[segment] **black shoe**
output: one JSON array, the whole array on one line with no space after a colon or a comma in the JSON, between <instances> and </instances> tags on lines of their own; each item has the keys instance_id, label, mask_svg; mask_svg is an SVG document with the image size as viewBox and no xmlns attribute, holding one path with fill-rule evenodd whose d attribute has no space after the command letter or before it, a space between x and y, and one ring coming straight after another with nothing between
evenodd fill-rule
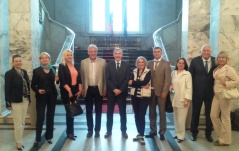
<instances>
[{"instance_id":1,"label":"black shoe","mask_svg":"<svg viewBox=\"0 0 239 151\"><path fill-rule=\"evenodd\" d=\"M140 138L140 134L136 134L138 135L134 138L133 137L133 141L138 141Z\"/></svg>"},{"instance_id":2,"label":"black shoe","mask_svg":"<svg viewBox=\"0 0 239 151\"><path fill-rule=\"evenodd\" d=\"M122 136L126 139L128 138L128 134L126 132L122 132Z\"/></svg>"},{"instance_id":3,"label":"black shoe","mask_svg":"<svg viewBox=\"0 0 239 151\"><path fill-rule=\"evenodd\" d=\"M107 132L104 136L104 138L107 138L111 136L113 134L111 132Z\"/></svg>"},{"instance_id":4,"label":"black shoe","mask_svg":"<svg viewBox=\"0 0 239 151\"><path fill-rule=\"evenodd\" d=\"M47 140L48 143L51 144L53 143L52 140Z\"/></svg>"},{"instance_id":5,"label":"black shoe","mask_svg":"<svg viewBox=\"0 0 239 151\"><path fill-rule=\"evenodd\" d=\"M152 138L158 134L156 133L151 133L151 132L147 134L144 136L147 138Z\"/></svg>"},{"instance_id":6,"label":"black shoe","mask_svg":"<svg viewBox=\"0 0 239 151\"><path fill-rule=\"evenodd\" d=\"M194 135L194 134L189 138L193 141L196 141L197 139L197 135Z\"/></svg>"},{"instance_id":7,"label":"black shoe","mask_svg":"<svg viewBox=\"0 0 239 151\"><path fill-rule=\"evenodd\" d=\"M22 151L24 149L21 147L19 148L18 146L17 149L18 150Z\"/></svg>"},{"instance_id":8,"label":"black shoe","mask_svg":"<svg viewBox=\"0 0 239 151\"><path fill-rule=\"evenodd\" d=\"M67 138L71 140L77 140L74 138L76 138L73 134L69 134L68 133Z\"/></svg>"},{"instance_id":9,"label":"black shoe","mask_svg":"<svg viewBox=\"0 0 239 151\"><path fill-rule=\"evenodd\" d=\"M95 138L99 138L100 137L100 133L99 132L95 132Z\"/></svg>"},{"instance_id":10,"label":"black shoe","mask_svg":"<svg viewBox=\"0 0 239 151\"><path fill-rule=\"evenodd\" d=\"M93 133L92 131L88 131L87 136L88 138L92 137Z\"/></svg>"},{"instance_id":11,"label":"black shoe","mask_svg":"<svg viewBox=\"0 0 239 151\"><path fill-rule=\"evenodd\" d=\"M176 139L179 137L175 136L172 138Z\"/></svg>"},{"instance_id":12,"label":"black shoe","mask_svg":"<svg viewBox=\"0 0 239 151\"><path fill-rule=\"evenodd\" d=\"M165 136L162 134L160 134L160 140L163 141L165 140Z\"/></svg>"},{"instance_id":13,"label":"black shoe","mask_svg":"<svg viewBox=\"0 0 239 151\"><path fill-rule=\"evenodd\" d=\"M144 137L142 136L141 135L139 141L141 145L145 145Z\"/></svg>"},{"instance_id":14,"label":"black shoe","mask_svg":"<svg viewBox=\"0 0 239 151\"><path fill-rule=\"evenodd\" d=\"M213 137L212 139L211 135L207 135L206 138L208 142L213 142Z\"/></svg>"},{"instance_id":15,"label":"black shoe","mask_svg":"<svg viewBox=\"0 0 239 151\"><path fill-rule=\"evenodd\" d=\"M38 147L38 142L34 142L33 148L34 147Z\"/></svg>"},{"instance_id":16,"label":"black shoe","mask_svg":"<svg viewBox=\"0 0 239 151\"><path fill-rule=\"evenodd\" d=\"M183 142L183 140L179 139L177 139L178 144L179 143Z\"/></svg>"}]
</instances>

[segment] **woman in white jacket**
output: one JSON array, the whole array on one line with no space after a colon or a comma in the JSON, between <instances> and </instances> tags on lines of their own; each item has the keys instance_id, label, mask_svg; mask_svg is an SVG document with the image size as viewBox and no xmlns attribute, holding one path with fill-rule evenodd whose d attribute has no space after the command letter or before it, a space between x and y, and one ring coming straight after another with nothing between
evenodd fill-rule
<instances>
[{"instance_id":1,"label":"woman in white jacket","mask_svg":"<svg viewBox=\"0 0 239 151\"><path fill-rule=\"evenodd\" d=\"M177 61L175 69L171 74L172 82L172 84L169 89L170 92L173 92L174 89L174 94L171 95L172 104L174 111L174 121L176 136L173 138L177 139L178 143L180 143L184 140L185 132L185 128L186 118L187 116L190 103L188 102L192 100L192 78L190 73L188 70L188 66L186 60L183 58L179 58Z\"/></svg>"}]
</instances>

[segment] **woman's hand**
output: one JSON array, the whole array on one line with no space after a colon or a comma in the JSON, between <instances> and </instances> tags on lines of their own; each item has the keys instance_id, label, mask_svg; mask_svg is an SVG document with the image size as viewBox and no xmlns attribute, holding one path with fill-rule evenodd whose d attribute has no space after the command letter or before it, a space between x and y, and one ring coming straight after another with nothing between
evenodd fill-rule
<instances>
[{"instance_id":1,"label":"woman's hand","mask_svg":"<svg viewBox=\"0 0 239 151\"><path fill-rule=\"evenodd\" d=\"M68 92L69 99L70 98L74 97L73 96L72 92L71 91L70 89Z\"/></svg>"},{"instance_id":2,"label":"woman's hand","mask_svg":"<svg viewBox=\"0 0 239 151\"><path fill-rule=\"evenodd\" d=\"M45 90L41 89L39 89L38 92L40 94L45 94L47 92Z\"/></svg>"},{"instance_id":3,"label":"woman's hand","mask_svg":"<svg viewBox=\"0 0 239 151\"><path fill-rule=\"evenodd\" d=\"M12 107L7 107L7 108L10 112L12 109Z\"/></svg>"},{"instance_id":4,"label":"woman's hand","mask_svg":"<svg viewBox=\"0 0 239 151\"><path fill-rule=\"evenodd\" d=\"M141 87L147 89L149 88L149 84L146 85Z\"/></svg>"},{"instance_id":5,"label":"woman's hand","mask_svg":"<svg viewBox=\"0 0 239 151\"><path fill-rule=\"evenodd\" d=\"M184 107L187 107L189 104L189 102L186 98L184 101Z\"/></svg>"},{"instance_id":6,"label":"woman's hand","mask_svg":"<svg viewBox=\"0 0 239 151\"><path fill-rule=\"evenodd\" d=\"M173 86L171 85L170 84L169 91L170 93L173 89Z\"/></svg>"},{"instance_id":7,"label":"woman's hand","mask_svg":"<svg viewBox=\"0 0 239 151\"><path fill-rule=\"evenodd\" d=\"M78 99L82 93L82 90L80 90L75 94L76 98L77 99Z\"/></svg>"},{"instance_id":8,"label":"woman's hand","mask_svg":"<svg viewBox=\"0 0 239 151\"><path fill-rule=\"evenodd\" d=\"M58 81L59 80L59 76L55 76L55 81Z\"/></svg>"},{"instance_id":9,"label":"woman's hand","mask_svg":"<svg viewBox=\"0 0 239 151\"><path fill-rule=\"evenodd\" d=\"M130 85L132 85L132 81L134 80L129 80L128 83Z\"/></svg>"}]
</instances>

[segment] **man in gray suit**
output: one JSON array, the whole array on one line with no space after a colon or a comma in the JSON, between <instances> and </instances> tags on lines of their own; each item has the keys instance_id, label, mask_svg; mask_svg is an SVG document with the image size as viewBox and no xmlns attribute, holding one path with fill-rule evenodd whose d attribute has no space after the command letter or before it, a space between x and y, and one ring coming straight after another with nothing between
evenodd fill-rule
<instances>
[{"instance_id":1,"label":"man in gray suit","mask_svg":"<svg viewBox=\"0 0 239 151\"><path fill-rule=\"evenodd\" d=\"M126 132L127 128L126 125L127 121L126 112L126 98L128 94L128 82L130 78L130 66L128 62L122 61L123 52L121 48L115 48L113 52L113 55L115 60L107 63L106 69L106 73L107 93L107 99L108 97L107 104L107 133L105 134L105 138L106 138L110 137L112 133L113 119L113 114L114 108L116 103L118 103L119 110L120 112L120 116L121 128L122 136L127 139L128 137L127 133Z\"/></svg>"},{"instance_id":2,"label":"man in gray suit","mask_svg":"<svg viewBox=\"0 0 239 151\"><path fill-rule=\"evenodd\" d=\"M160 140L165 140L164 133L165 135L166 127L166 122L165 103L166 97L169 90L169 88L171 81L171 74L170 63L161 58L162 54L162 49L159 47L155 47L153 50L154 59L150 61L149 60L148 67L151 71L151 85L153 89L152 90L151 96L152 98L149 104L149 108L150 128L150 132L144 137L153 137L158 134L157 133L157 128L156 124L157 116L156 107L158 104L160 119L160 128L159 132L160 136Z\"/></svg>"},{"instance_id":3,"label":"man in gray suit","mask_svg":"<svg viewBox=\"0 0 239 151\"><path fill-rule=\"evenodd\" d=\"M94 127L95 133L95 138L97 138L100 136L101 122L102 106L103 98L106 94L106 86L105 73L105 69L106 61L103 59L97 57L98 49L96 45L90 44L88 47L88 52L89 58L87 58L81 61L81 73L82 85L83 89L82 94L85 98L86 110L87 124L88 130L87 137L91 137L93 134L93 126L94 128L93 119L93 114L92 116L93 108L93 102L95 105L95 111L96 115L95 120L95 129Z\"/></svg>"}]
</instances>

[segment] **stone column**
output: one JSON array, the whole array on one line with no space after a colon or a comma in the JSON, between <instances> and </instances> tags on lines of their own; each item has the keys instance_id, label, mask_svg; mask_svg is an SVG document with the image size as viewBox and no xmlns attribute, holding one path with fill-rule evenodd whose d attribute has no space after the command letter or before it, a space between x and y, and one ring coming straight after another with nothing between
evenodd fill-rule
<instances>
[{"instance_id":1,"label":"stone column","mask_svg":"<svg viewBox=\"0 0 239 151\"><path fill-rule=\"evenodd\" d=\"M10 57L14 54L21 54L21 55L23 59L23 64L22 68L27 70L30 79L32 79L32 70L39 65L38 57L39 55L39 42L40 44L39 36L39 32L42 27L39 23L39 1L37 0L9 0L9 33ZM29 108L28 117L30 116L30 121L32 126L35 126L35 115L36 117L35 108L35 98L33 92L31 92L32 103L31 104Z\"/></svg>"},{"instance_id":2,"label":"stone column","mask_svg":"<svg viewBox=\"0 0 239 151\"><path fill-rule=\"evenodd\" d=\"M0 0L0 114L1 112L0 117L5 116L10 113L5 107L5 103L4 86L4 77L5 73L9 68L10 67L9 62L9 40L8 21L8 1L4 0Z\"/></svg>"},{"instance_id":3,"label":"stone column","mask_svg":"<svg viewBox=\"0 0 239 151\"><path fill-rule=\"evenodd\" d=\"M212 27L210 31L210 44L211 42L214 50L215 48L215 57L219 51L227 51L229 55L230 60L230 64L236 71L239 75L239 62L238 58L239 54L239 14L238 7L239 9L239 4L238 0L211 0L211 16L213 16L211 19L211 27ZM237 109L239 108L239 98L232 103L232 110Z\"/></svg>"}]
</instances>

